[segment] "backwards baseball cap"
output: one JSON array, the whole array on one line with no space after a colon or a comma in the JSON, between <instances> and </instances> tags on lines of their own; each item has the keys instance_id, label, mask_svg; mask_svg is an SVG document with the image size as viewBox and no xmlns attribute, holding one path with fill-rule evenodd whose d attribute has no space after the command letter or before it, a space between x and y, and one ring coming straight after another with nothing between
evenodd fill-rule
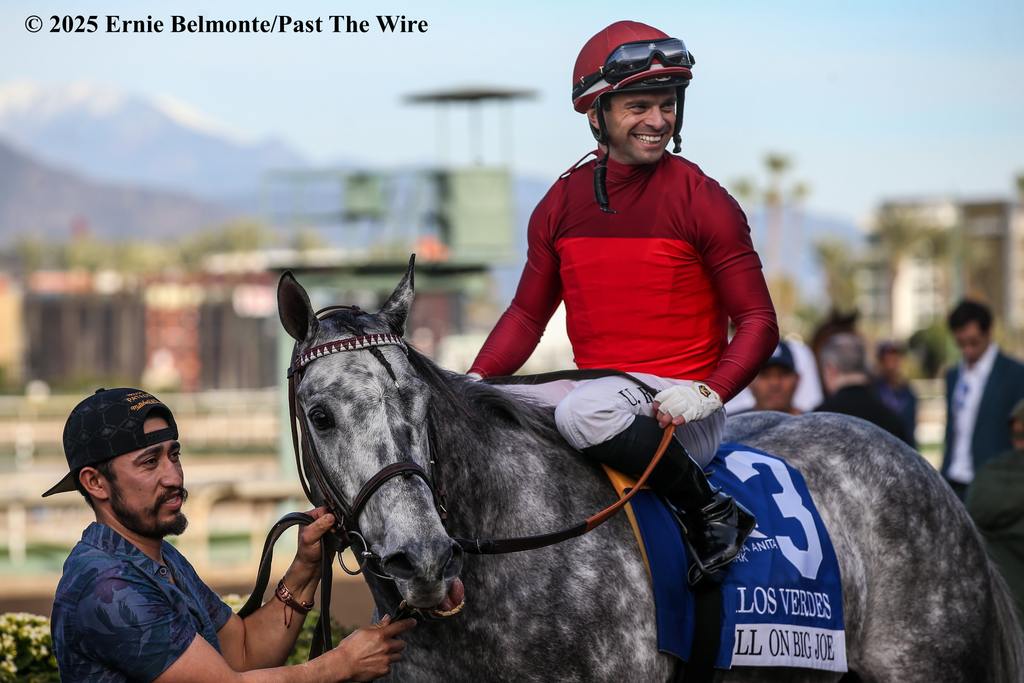
<instances>
[{"instance_id":1,"label":"backwards baseball cap","mask_svg":"<svg viewBox=\"0 0 1024 683\"><path fill-rule=\"evenodd\" d=\"M45 497L56 493L76 490L77 474L82 467L95 465L121 455L178 437L177 427L170 410L166 405L147 392L131 388L101 389L78 404L70 414L63 431L63 446L70 471L61 481L41 495ZM147 433L143 432L145 420L153 414L166 419L169 427Z\"/></svg>"},{"instance_id":2,"label":"backwards baseball cap","mask_svg":"<svg viewBox=\"0 0 1024 683\"><path fill-rule=\"evenodd\" d=\"M784 341L780 341L778 345L769 358L763 363L762 370L772 366L776 366L781 367L791 372L796 372L795 360L788 344Z\"/></svg>"}]
</instances>

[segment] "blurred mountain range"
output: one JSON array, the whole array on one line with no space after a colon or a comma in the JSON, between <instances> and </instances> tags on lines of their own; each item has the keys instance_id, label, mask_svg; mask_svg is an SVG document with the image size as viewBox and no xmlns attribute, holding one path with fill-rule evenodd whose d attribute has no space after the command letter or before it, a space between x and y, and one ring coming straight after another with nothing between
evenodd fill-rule
<instances>
[{"instance_id":1,"label":"blurred mountain range","mask_svg":"<svg viewBox=\"0 0 1024 683\"><path fill-rule=\"evenodd\" d=\"M182 192L227 203L255 192L263 175L268 169L306 165L305 158L286 144L277 140L247 141L188 105L167 97L144 97L85 83L55 86L19 82L0 85L0 137L38 159L107 182Z\"/></svg>"},{"instance_id":2,"label":"blurred mountain range","mask_svg":"<svg viewBox=\"0 0 1024 683\"><path fill-rule=\"evenodd\" d=\"M75 227L103 237L141 240L169 238L222 222L236 213L225 206L174 192L132 187L92 180L36 161L0 141L0 244L21 235L58 240L67 239Z\"/></svg>"}]
</instances>

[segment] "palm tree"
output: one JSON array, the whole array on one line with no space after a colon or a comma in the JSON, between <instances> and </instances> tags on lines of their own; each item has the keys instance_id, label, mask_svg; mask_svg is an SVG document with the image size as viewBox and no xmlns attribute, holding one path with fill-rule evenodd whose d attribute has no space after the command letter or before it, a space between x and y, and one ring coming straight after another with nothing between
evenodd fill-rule
<instances>
[{"instance_id":1,"label":"palm tree","mask_svg":"<svg viewBox=\"0 0 1024 683\"><path fill-rule=\"evenodd\" d=\"M851 257L851 252L849 246L845 241L834 238L827 238L814 243L815 257L825 276L825 286L831 309L840 313L849 313L856 309L855 265Z\"/></svg>"},{"instance_id":2,"label":"palm tree","mask_svg":"<svg viewBox=\"0 0 1024 683\"><path fill-rule=\"evenodd\" d=\"M769 183L764 196L768 212L768 222L767 269L770 277L777 276L779 269L780 249L783 237L782 230L784 198L782 187L782 176L792 165L791 159L785 155L778 153L768 153L763 160L768 171Z\"/></svg>"},{"instance_id":3,"label":"palm tree","mask_svg":"<svg viewBox=\"0 0 1024 683\"><path fill-rule=\"evenodd\" d=\"M927 227L909 210L896 207L883 207L878 217L874 231L874 238L882 253L887 275L887 291L890 297L889 316L889 327L891 331L895 324L895 308L892 304L895 300L892 295L904 260L928 234Z\"/></svg>"}]
</instances>

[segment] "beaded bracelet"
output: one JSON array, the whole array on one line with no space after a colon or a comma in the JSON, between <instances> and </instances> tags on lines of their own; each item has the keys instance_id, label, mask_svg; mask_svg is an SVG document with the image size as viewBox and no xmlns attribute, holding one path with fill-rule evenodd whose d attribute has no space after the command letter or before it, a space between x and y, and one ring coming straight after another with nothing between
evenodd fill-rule
<instances>
[{"instance_id":1,"label":"beaded bracelet","mask_svg":"<svg viewBox=\"0 0 1024 683\"><path fill-rule=\"evenodd\" d=\"M304 602L299 601L285 584L283 578L279 582L275 591L275 597L287 607L291 608L302 615L306 615L314 607L314 601ZM285 613L285 626L290 628L291 618L291 614L286 608Z\"/></svg>"}]
</instances>

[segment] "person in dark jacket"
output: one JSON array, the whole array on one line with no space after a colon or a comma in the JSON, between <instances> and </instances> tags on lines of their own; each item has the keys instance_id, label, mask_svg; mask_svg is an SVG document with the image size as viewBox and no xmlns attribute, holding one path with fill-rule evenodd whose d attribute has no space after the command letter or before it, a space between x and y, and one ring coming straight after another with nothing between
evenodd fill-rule
<instances>
[{"instance_id":1,"label":"person in dark jacket","mask_svg":"<svg viewBox=\"0 0 1024 683\"><path fill-rule=\"evenodd\" d=\"M909 443L916 448L917 397L904 376L903 365L906 349L902 344L894 341L883 341L878 345L876 353L876 376L874 387L883 404L898 416L902 420L905 432L909 439Z\"/></svg>"},{"instance_id":2,"label":"person in dark jacket","mask_svg":"<svg viewBox=\"0 0 1024 683\"><path fill-rule=\"evenodd\" d=\"M1005 424L1006 417L1015 404L1024 397L1024 365L1002 353L992 338L993 317L988 307L978 302L966 300L955 306L948 319L949 328L962 355L962 361L946 373L946 395L947 415L942 473L956 493L963 499L968 485L985 462L1010 448L1010 439Z\"/></svg>"},{"instance_id":3,"label":"person in dark jacket","mask_svg":"<svg viewBox=\"0 0 1024 683\"><path fill-rule=\"evenodd\" d=\"M909 444L910 440L899 417L883 404L872 385L867 368L864 343L858 335L847 333L841 333L831 337L821 349L819 357L827 398L816 410L851 415L873 423Z\"/></svg>"},{"instance_id":4,"label":"person in dark jacket","mask_svg":"<svg viewBox=\"0 0 1024 683\"><path fill-rule=\"evenodd\" d=\"M968 511L985 538L990 555L1007 582L1014 596L1019 615L1024 617L1024 398L1013 407L1009 422L1012 448L989 460L980 469L967 491L966 504Z\"/></svg>"}]
</instances>

